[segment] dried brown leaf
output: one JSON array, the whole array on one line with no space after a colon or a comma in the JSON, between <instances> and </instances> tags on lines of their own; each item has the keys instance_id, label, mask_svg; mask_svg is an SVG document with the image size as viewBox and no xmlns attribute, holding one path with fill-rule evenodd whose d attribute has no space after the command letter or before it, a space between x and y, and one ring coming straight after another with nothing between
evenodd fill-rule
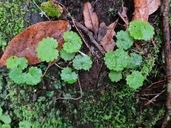
<instances>
[{"instance_id":1,"label":"dried brown leaf","mask_svg":"<svg viewBox=\"0 0 171 128\"><path fill-rule=\"evenodd\" d=\"M114 30L118 21L117 19L116 21L111 24L107 27L107 32L105 36L103 37L100 43L103 47L106 52L111 51L113 51L115 45L115 41L113 40L113 36L117 35L116 34Z\"/></svg>"},{"instance_id":2,"label":"dried brown leaf","mask_svg":"<svg viewBox=\"0 0 171 128\"><path fill-rule=\"evenodd\" d=\"M132 20L136 20L141 19L143 21L148 22L149 12L147 0L134 0L134 8L135 8L134 12L134 16Z\"/></svg>"},{"instance_id":3,"label":"dried brown leaf","mask_svg":"<svg viewBox=\"0 0 171 128\"><path fill-rule=\"evenodd\" d=\"M134 16L132 20L135 20L140 19L146 22L148 22L148 18L150 14L154 13L159 7L161 5L160 0L134 0L134 8L135 8L134 12Z\"/></svg>"},{"instance_id":4,"label":"dried brown leaf","mask_svg":"<svg viewBox=\"0 0 171 128\"><path fill-rule=\"evenodd\" d=\"M94 10L91 5L90 2L85 2L84 5L83 13L84 17L84 22L86 27L90 30L94 32L95 36L97 36L99 24L99 21L96 13L92 11Z\"/></svg>"},{"instance_id":5,"label":"dried brown leaf","mask_svg":"<svg viewBox=\"0 0 171 128\"><path fill-rule=\"evenodd\" d=\"M101 23L100 24L100 25L98 33L97 41L100 42L102 38L106 35L107 31L107 27L105 23L103 22Z\"/></svg>"},{"instance_id":6,"label":"dried brown leaf","mask_svg":"<svg viewBox=\"0 0 171 128\"><path fill-rule=\"evenodd\" d=\"M156 11L160 6L161 4L160 0L148 0L147 3L148 3L149 15L150 15Z\"/></svg>"},{"instance_id":7,"label":"dried brown leaf","mask_svg":"<svg viewBox=\"0 0 171 128\"><path fill-rule=\"evenodd\" d=\"M58 20L60 21L52 21L40 22L29 27L12 39L10 43L7 47L2 56L0 60L0 66L5 66L6 64L6 60L11 56L26 57L29 63L29 65L33 65L38 63L42 61L37 57L36 50L37 47L39 42L44 38L48 37L52 37L56 39L58 42L58 50L60 50L61 49L64 42L63 35L64 32L70 30L70 24L66 21Z\"/></svg>"}]
</instances>

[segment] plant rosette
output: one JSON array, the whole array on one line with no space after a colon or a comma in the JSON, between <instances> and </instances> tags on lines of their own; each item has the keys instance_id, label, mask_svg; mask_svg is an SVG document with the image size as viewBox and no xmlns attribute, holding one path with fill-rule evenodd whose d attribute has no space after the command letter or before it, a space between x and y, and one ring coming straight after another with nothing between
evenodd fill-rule
<instances>
[{"instance_id":1,"label":"plant rosette","mask_svg":"<svg viewBox=\"0 0 171 128\"><path fill-rule=\"evenodd\" d=\"M61 79L65 82L66 82L70 84L72 84L76 82L78 78L78 75L74 72L73 72L71 68L67 67L63 69L62 68L61 75L60 73Z\"/></svg>"},{"instance_id":2,"label":"plant rosette","mask_svg":"<svg viewBox=\"0 0 171 128\"><path fill-rule=\"evenodd\" d=\"M90 57L86 55L79 55L75 56L75 58L73 60L73 67L78 70L83 70L81 69L85 70L89 70L92 66L92 62Z\"/></svg>"},{"instance_id":3,"label":"plant rosette","mask_svg":"<svg viewBox=\"0 0 171 128\"><path fill-rule=\"evenodd\" d=\"M38 58L39 58L43 61L50 62L54 61L59 55L57 48L58 47L58 43L54 38L48 37L47 38L43 38L43 40L41 42L40 41L36 50Z\"/></svg>"},{"instance_id":4,"label":"plant rosette","mask_svg":"<svg viewBox=\"0 0 171 128\"><path fill-rule=\"evenodd\" d=\"M127 52L122 49L118 49L115 51L111 51L106 53L104 58L106 66L111 70L117 71L117 72L121 71L126 67L129 62L130 58Z\"/></svg>"},{"instance_id":5,"label":"plant rosette","mask_svg":"<svg viewBox=\"0 0 171 128\"><path fill-rule=\"evenodd\" d=\"M133 71L132 74L128 75L126 79L128 85L135 90L142 86L145 79L141 72L137 71Z\"/></svg>"},{"instance_id":6,"label":"plant rosette","mask_svg":"<svg viewBox=\"0 0 171 128\"><path fill-rule=\"evenodd\" d=\"M154 34L154 28L147 22L145 22L141 20L135 20L131 22L130 23L130 24L128 28L128 30L130 33L130 34L134 39L141 40L149 41L151 38L152 40L152 38Z\"/></svg>"}]
</instances>

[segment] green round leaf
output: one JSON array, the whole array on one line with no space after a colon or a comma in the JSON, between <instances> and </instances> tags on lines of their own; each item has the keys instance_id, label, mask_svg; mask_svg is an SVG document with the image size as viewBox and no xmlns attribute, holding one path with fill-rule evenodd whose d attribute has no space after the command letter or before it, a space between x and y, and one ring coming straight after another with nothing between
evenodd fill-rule
<instances>
[{"instance_id":1,"label":"green round leaf","mask_svg":"<svg viewBox=\"0 0 171 128\"><path fill-rule=\"evenodd\" d=\"M3 128L10 128L12 127L8 124L4 124L0 127Z\"/></svg>"},{"instance_id":2,"label":"green round leaf","mask_svg":"<svg viewBox=\"0 0 171 128\"><path fill-rule=\"evenodd\" d=\"M66 61L71 60L74 58L75 54L76 53L68 53L62 48L60 51L60 57Z\"/></svg>"},{"instance_id":3,"label":"green round leaf","mask_svg":"<svg viewBox=\"0 0 171 128\"><path fill-rule=\"evenodd\" d=\"M130 60L128 65L127 68L135 69L139 67L141 65L142 61L142 56L138 54L134 53L131 53L130 56Z\"/></svg>"},{"instance_id":4,"label":"green round leaf","mask_svg":"<svg viewBox=\"0 0 171 128\"><path fill-rule=\"evenodd\" d=\"M151 39L152 39L152 38L154 34L154 29L148 22L144 22L141 20L135 20L131 22L130 23L129 27L128 29L130 33L131 36L135 39L139 40L143 40L147 41Z\"/></svg>"},{"instance_id":5,"label":"green round leaf","mask_svg":"<svg viewBox=\"0 0 171 128\"><path fill-rule=\"evenodd\" d=\"M0 117L0 121L1 121L6 124L10 124L11 123L11 119L9 115L1 115Z\"/></svg>"},{"instance_id":6,"label":"green round leaf","mask_svg":"<svg viewBox=\"0 0 171 128\"><path fill-rule=\"evenodd\" d=\"M81 39L78 34L72 31L68 31L66 32L65 32L63 37L65 41L64 45L63 46L64 50L68 53L75 53L79 51L81 47L82 43Z\"/></svg>"},{"instance_id":7,"label":"green round leaf","mask_svg":"<svg viewBox=\"0 0 171 128\"><path fill-rule=\"evenodd\" d=\"M116 36L117 39L116 44L118 48L126 50L130 48L133 44L134 43L133 39L129 34L127 31L124 31L122 30L118 32Z\"/></svg>"},{"instance_id":8,"label":"green round leaf","mask_svg":"<svg viewBox=\"0 0 171 128\"><path fill-rule=\"evenodd\" d=\"M68 83L71 84L77 81L78 77L78 75L74 72L72 72L72 69L68 67L66 68L64 68L61 73L60 75L62 80L63 80Z\"/></svg>"},{"instance_id":9,"label":"green round leaf","mask_svg":"<svg viewBox=\"0 0 171 128\"><path fill-rule=\"evenodd\" d=\"M73 63L73 67L78 70L82 70L81 69L85 70L89 70L92 66L92 62L90 57L86 55L78 55L74 58Z\"/></svg>"},{"instance_id":10,"label":"green round leaf","mask_svg":"<svg viewBox=\"0 0 171 128\"><path fill-rule=\"evenodd\" d=\"M30 67L28 73L25 74L25 80L26 84L31 85L36 85L41 81L42 73L41 69L40 69L36 67Z\"/></svg>"},{"instance_id":11,"label":"green round leaf","mask_svg":"<svg viewBox=\"0 0 171 128\"><path fill-rule=\"evenodd\" d=\"M0 108L0 116L1 116L3 111L1 107Z\"/></svg>"},{"instance_id":12,"label":"green round leaf","mask_svg":"<svg viewBox=\"0 0 171 128\"><path fill-rule=\"evenodd\" d=\"M17 68L23 70L24 69L28 66L28 62L26 58L23 57L19 58L16 56L10 56L12 57L8 58L6 62L7 68L12 69Z\"/></svg>"},{"instance_id":13,"label":"green round leaf","mask_svg":"<svg viewBox=\"0 0 171 128\"><path fill-rule=\"evenodd\" d=\"M21 121L19 124L19 128L31 128L31 124L27 121Z\"/></svg>"},{"instance_id":14,"label":"green round leaf","mask_svg":"<svg viewBox=\"0 0 171 128\"><path fill-rule=\"evenodd\" d=\"M45 38L41 41L41 43L40 41L36 50L38 57L43 61L50 62L55 60L59 56L58 51L56 48L57 48L58 44L58 43L54 38L49 37Z\"/></svg>"},{"instance_id":15,"label":"green round leaf","mask_svg":"<svg viewBox=\"0 0 171 128\"><path fill-rule=\"evenodd\" d=\"M128 75L126 79L128 85L132 88L136 90L137 89L142 86L145 78L144 77L141 73L142 72L134 71L133 70L132 74Z\"/></svg>"},{"instance_id":16,"label":"green round leaf","mask_svg":"<svg viewBox=\"0 0 171 128\"><path fill-rule=\"evenodd\" d=\"M14 82L14 83L18 84L22 84L25 83L25 79L24 78L25 74L21 72L23 71L22 70L17 68L13 68L15 69L12 69L9 73L10 80L11 78Z\"/></svg>"},{"instance_id":17,"label":"green round leaf","mask_svg":"<svg viewBox=\"0 0 171 128\"><path fill-rule=\"evenodd\" d=\"M106 66L111 70L117 71L121 71L126 67L129 62L130 58L128 54L128 53L121 49L117 49L117 50L113 52L111 51L106 53L104 58Z\"/></svg>"},{"instance_id":18,"label":"green round leaf","mask_svg":"<svg viewBox=\"0 0 171 128\"><path fill-rule=\"evenodd\" d=\"M121 72L111 71L110 70L109 77L110 78L112 82L117 82L121 80L122 79L122 75Z\"/></svg>"}]
</instances>

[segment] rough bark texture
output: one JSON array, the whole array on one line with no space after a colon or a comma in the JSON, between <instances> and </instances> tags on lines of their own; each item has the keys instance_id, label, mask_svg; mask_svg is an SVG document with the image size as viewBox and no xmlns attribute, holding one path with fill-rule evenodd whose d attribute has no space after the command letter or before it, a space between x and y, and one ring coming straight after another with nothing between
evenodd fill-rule
<instances>
[{"instance_id":1,"label":"rough bark texture","mask_svg":"<svg viewBox=\"0 0 171 128\"><path fill-rule=\"evenodd\" d=\"M171 60L170 45L170 36L169 25L168 18L169 4L169 0L163 0L163 6L162 4L163 11L162 9L163 23L163 35L164 43L165 47L164 45L165 56L166 70L167 86L167 97L166 104L167 110L164 121L162 127L163 128L170 127L169 125L169 121L167 120L170 115L171 117Z\"/></svg>"}]
</instances>

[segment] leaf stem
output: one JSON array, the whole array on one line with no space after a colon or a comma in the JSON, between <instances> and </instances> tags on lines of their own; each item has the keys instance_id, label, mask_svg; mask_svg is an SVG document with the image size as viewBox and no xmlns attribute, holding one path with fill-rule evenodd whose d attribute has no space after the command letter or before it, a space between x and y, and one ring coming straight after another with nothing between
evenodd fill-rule
<instances>
[{"instance_id":1,"label":"leaf stem","mask_svg":"<svg viewBox=\"0 0 171 128\"><path fill-rule=\"evenodd\" d=\"M63 67L62 67L55 63L55 64L58 68L63 69Z\"/></svg>"}]
</instances>

